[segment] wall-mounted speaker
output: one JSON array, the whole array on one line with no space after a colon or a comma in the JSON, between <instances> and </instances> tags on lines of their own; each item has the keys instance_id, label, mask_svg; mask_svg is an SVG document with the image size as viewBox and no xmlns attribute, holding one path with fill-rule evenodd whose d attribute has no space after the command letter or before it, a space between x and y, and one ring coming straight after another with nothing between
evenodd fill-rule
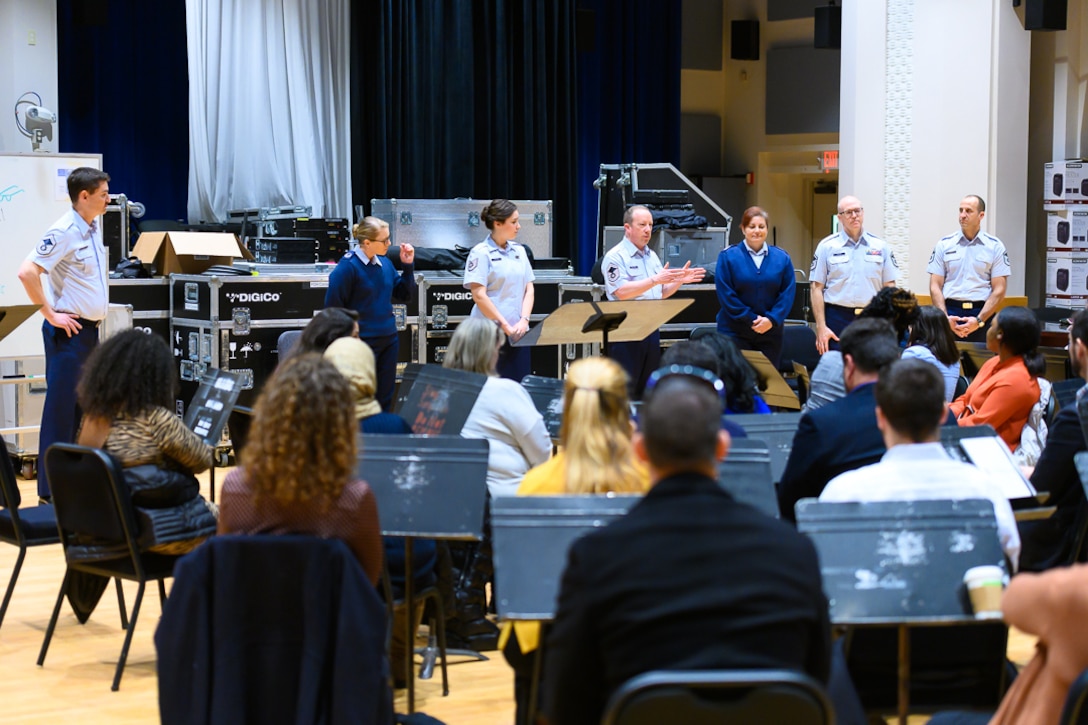
<instances>
[{"instance_id":1,"label":"wall-mounted speaker","mask_svg":"<svg viewBox=\"0 0 1088 725\"><path fill-rule=\"evenodd\" d=\"M842 7L833 5L817 6L814 10L815 25L814 32L814 44L815 48L832 49L837 49L841 48Z\"/></svg>"},{"instance_id":2,"label":"wall-mounted speaker","mask_svg":"<svg viewBox=\"0 0 1088 725\"><path fill-rule=\"evenodd\" d=\"M733 20L731 24L731 37L730 58L736 60L745 60L754 61L760 59L759 44L759 20Z\"/></svg>"},{"instance_id":3,"label":"wall-mounted speaker","mask_svg":"<svg viewBox=\"0 0 1088 725\"><path fill-rule=\"evenodd\" d=\"M1025 5L1024 18L1024 25L1026 30L1048 30L1052 31L1063 30L1067 29L1067 0L1024 0Z\"/></svg>"}]
</instances>

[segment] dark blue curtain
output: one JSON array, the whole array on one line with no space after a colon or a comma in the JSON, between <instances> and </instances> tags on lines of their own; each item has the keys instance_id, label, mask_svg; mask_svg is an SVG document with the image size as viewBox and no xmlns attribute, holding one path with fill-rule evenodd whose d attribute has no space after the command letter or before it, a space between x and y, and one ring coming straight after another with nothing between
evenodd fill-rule
<instances>
[{"instance_id":1,"label":"dark blue curtain","mask_svg":"<svg viewBox=\"0 0 1088 725\"><path fill-rule=\"evenodd\" d=\"M58 146L61 153L102 153L104 170L111 175L110 190L147 205L146 219L183 219L187 216L188 172L188 90L185 9L183 0L58 0L58 87L60 116Z\"/></svg>"},{"instance_id":2,"label":"dark blue curtain","mask_svg":"<svg viewBox=\"0 0 1088 725\"><path fill-rule=\"evenodd\" d=\"M591 24L591 34L582 29L584 43L577 54L578 74L577 100L578 108L577 138L579 154L576 179L578 216L576 269L587 275L596 259L598 194L591 184L598 177L600 164L670 162L678 165L680 144L680 29L681 25L680 0L578 0L579 20Z\"/></svg>"},{"instance_id":3,"label":"dark blue curtain","mask_svg":"<svg viewBox=\"0 0 1088 725\"><path fill-rule=\"evenodd\" d=\"M576 83L574 73L574 0L488 0L482 3L453 0L353 0L352 127L352 170L354 203L369 206L371 198L465 198L553 199L555 255L568 256L574 227Z\"/></svg>"}]
</instances>

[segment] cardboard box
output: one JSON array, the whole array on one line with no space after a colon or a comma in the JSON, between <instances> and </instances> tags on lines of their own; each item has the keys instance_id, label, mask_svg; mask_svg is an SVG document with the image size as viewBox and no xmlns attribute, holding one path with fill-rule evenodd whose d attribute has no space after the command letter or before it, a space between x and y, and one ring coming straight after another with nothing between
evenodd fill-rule
<instances>
[{"instance_id":1,"label":"cardboard box","mask_svg":"<svg viewBox=\"0 0 1088 725\"><path fill-rule=\"evenodd\" d=\"M1088 307L1088 297L1067 295L1057 295L1055 296L1047 296L1045 299L1045 306L1050 307L1061 308L1073 310L1080 310Z\"/></svg>"},{"instance_id":2,"label":"cardboard box","mask_svg":"<svg viewBox=\"0 0 1088 725\"><path fill-rule=\"evenodd\" d=\"M164 275L176 273L198 274L215 265L231 265L234 259L253 259L252 255L241 245L233 234L220 232L143 232L132 252L144 263L153 264L157 273Z\"/></svg>"},{"instance_id":3,"label":"cardboard box","mask_svg":"<svg viewBox=\"0 0 1088 725\"><path fill-rule=\"evenodd\" d=\"M1047 248L1055 251L1088 250L1088 210L1082 210L1051 212L1047 213Z\"/></svg>"},{"instance_id":4,"label":"cardboard box","mask_svg":"<svg viewBox=\"0 0 1088 725\"><path fill-rule=\"evenodd\" d=\"M1088 204L1088 165L1081 160L1067 160L1064 165L1065 171L1064 184L1065 188L1064 201L1068 204Z\"/></svg>"},{"instance_id":5,"label":"cardboard box","mask_svg":"<svg viewBox=\"0 0 1088 725\"><path fill-rule=\"evenodd\" d=\"M1044 164L1044 209L1064 209L1065 193L1065 161L1057 161Z\"/></svg>"},{"instance_id":6,"label":"cardboard box","mask_svg":"<svg viewBox=\"0 0 1088 725\"><path fill-rule=\"evenodd\" d=\"M1088 252L1078 252L1048 251L1046 255L1047 263L1047 277L1046 294L1059 297L1066 296L1083 296L1088 295Z\"/></svg>"}]
</instances>

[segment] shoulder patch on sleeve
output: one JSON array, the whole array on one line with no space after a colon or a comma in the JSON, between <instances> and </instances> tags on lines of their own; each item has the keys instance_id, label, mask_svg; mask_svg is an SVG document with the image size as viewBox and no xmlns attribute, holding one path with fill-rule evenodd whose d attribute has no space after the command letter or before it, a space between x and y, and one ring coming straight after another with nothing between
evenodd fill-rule
<instances>
[{"instance_id":1,"label":"shoulder patch on sleeve","mask_svg":"<svg viewBox=\"0 0 1088 725\"><path fill-rule=\"evenodd\" d=\"M49 256L56 250L56 242L53 236L47 236L42 239L37 248L38 254L42 256Z\"/></svg>"},{"instance_id":2,"label":"shoulder patch on sleeve","mask_svg":"<svg viewBox=\"0 0 1088 725\"><path fill-rule=\"evenodd\" d=\"M933 263L935 259L936 253L936 249L934 249L931 253L929 260L929 263Z\"/></svg>"},{"instance_id":3,"label":"shoulder patch on sleeve","mask_svg":"<svg viewBox=\"0 0 1088 725\"><path fill-rule=\"evenodd\" d=\"M1003 253L1003 258L1005 265L1009 266L1011 269L1011 265L1007 251Z\"/></svg>"},{"instance_id":4,"label":"shoulder patch on sleeve","mask_svg":"<svg viewBox=\"0 0 1088 725\"><path fill-rule=\"evenodd\" d=\"M815 272L818 264L819 258L817 254L814 254L812 260L810 267L810 274Z\"/></svg>"},{"instance_id":5,"label":"shoulder patch on sleeve","mask_svg":"<svg viewBox=\"0 0 1088 725\"><path fill-rule=\"evenodd\" d=\"M894 267L899 268L899 266L896 258L894 254L890 249L889 252L890 259Z\"/></svg>"},{"instance_id":6,"label":"shoulder patch on sleeve","mask_svg":"<svg viewBox=\"0 0 1088 725\"><path fill-rule=\"evenodd\" d=\"M617 282L620 276L620 265L614 261L609 263L606 270L606 276L609 282Z\"/></svg>"},{"instance_id":7,"label":"shoulder patch on sleeve","mask_svg":"<svg viewBox=\"0 0 1088 725\"><path fill-rule=\"evenodd\" d=\"M478 256L472 255L469 259L467 265L467 271L471 272L475 270L478 266L479 259Z\"/></svg>"}]
</instances>

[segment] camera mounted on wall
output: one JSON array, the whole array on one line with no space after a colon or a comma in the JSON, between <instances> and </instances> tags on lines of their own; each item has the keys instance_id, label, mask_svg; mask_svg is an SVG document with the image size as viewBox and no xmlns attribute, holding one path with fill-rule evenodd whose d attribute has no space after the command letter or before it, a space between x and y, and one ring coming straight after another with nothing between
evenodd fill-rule
<instances>
[{"instance_id":1,"label":"camera mounted on wall","mask_svg":"<svg viewBox=\"0 0 1088 725\"><path fill-rule=\"evenodd\" d=\"M43 140L53 140L53 125L57 122L58 118L56 113L43 106L40 94L32 91L28 91L20 96L15 105L15 115L17 127L20 133L31 140L32 152L45 152L41 147Z\"/></svg>"}]
</instances>

